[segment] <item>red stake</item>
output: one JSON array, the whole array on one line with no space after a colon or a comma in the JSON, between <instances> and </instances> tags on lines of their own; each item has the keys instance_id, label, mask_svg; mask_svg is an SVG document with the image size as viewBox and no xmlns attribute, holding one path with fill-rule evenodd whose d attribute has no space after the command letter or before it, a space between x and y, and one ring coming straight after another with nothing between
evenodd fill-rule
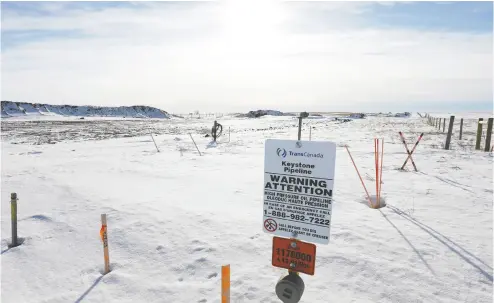
<instances>
[{"instance_id":1,"label":"red stake","mask_svg":"<svg viewBox=\"0 0 494 303\"><path fill-rule=\"evenodd\" d=\"M367 196L369 202L371 207L373 207L373 205L372 200L371 200L368 192L366 188L362 178L354 161L348 148L348 146L345 146L346 149L349 155L354 166L362 184Z\"/></svg>"},{"instance_id":2,"label":"red stake","mask_svg":"<svg viewBox=\"0 0 494 303\"><path fill-rule=\"evenodd\" d=\"M381 196L382 180L382 169L383 163L384 147L384 139L382 139L382 146L381 159L380 172L379 189L379 200Z\"/></svg>"}]
</instances>

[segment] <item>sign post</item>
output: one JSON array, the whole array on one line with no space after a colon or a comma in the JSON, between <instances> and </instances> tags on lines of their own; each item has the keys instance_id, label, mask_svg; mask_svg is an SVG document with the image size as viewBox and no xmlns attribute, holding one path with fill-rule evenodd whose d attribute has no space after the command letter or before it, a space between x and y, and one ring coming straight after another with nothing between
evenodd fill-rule
<instances>
[{"instance_id":1,"label":"sign post","mask_svg":"<svg viewBox=\"0 0 494 303\"><path fill-rule=\"evenodd\" d=\"M275 290L279 299L286 303L294 303L299 302L305 288L304 283L298 273L315 274L316 245L306 242L329 244L330 227L332 204L332 196L335 168L336 144L332 142L281 140L267 139L265 145L264 186L263 217L263 231L273 235L272 266L288 269L288 275L278 281ZM299 138L300 140L302 115L299 119Z\"/></svg>"}]
</instances>

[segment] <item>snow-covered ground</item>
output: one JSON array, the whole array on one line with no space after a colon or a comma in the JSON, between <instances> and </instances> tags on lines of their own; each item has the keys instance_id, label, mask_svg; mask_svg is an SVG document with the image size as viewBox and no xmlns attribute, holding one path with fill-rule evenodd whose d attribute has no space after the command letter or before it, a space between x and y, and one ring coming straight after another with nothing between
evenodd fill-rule
<instances>
[{"instance_id":1,"label":"snow-covered ground","mask_svg":"<svg viewBox=\"0 0 494 303\"><path fill-rule=\"evenodd\" d=\"M89 121L76 125L44 121L39 124L2 124L1 269L1 302L220 302L220 265L231 264L232 302L280 302L274 292L275 283L287 271L271 266L271 236L262 232L262 214L264 143L266 138L297 139L296 119L289 117L264 117L259 119L221 119L225 133L215 148L206 148L209 139L203 136L212 125L211 120L180 120L132 122L118 122L114 128L97 121ZM441 149L446 137L414 114L413 118L370 118L341 123L323 119L305 120L312 125L312 140L328 140L337 143L336 172L330 243L317 246L316 270L314 276L302 275L306 287L301 302L492 302L493 262L493 157L488 153L473 150L469 144L462 145L454 138L451 151ZM364 192L344 146L348 145L371 194L373 190L373 137L385 138L382 193L388 205L379 211L365 206ZM10 192L18 193L19 236L25 239L21 246L8 249L10 238ZM108 234L112 271L102 277L103 253L99 233L101 213L108 214ZM397 131L404 133L410 148L422 131L424 136L413 156L420 172L414 172L409 162L406 172L398 170L407 156ZM36 137L57 134L62 137L53 144L44 144ZM471 140L476 127L466 124L465 141ZM190 131L203 155L198 155L189 137ZM149 134L150 130L156 134L155 139L161 152L157 152ZM309 131L306 123L302 139L308 139ZM228 126L231 130L231 139L228 143Z\"/></svg>"}]
</instances>

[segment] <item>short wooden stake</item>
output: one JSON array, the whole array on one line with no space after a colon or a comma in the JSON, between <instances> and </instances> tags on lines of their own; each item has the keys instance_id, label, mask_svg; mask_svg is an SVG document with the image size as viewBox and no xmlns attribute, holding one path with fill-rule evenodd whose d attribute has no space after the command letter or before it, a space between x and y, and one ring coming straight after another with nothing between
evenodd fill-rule
<instances>
[{"instance_id":1,"label":"short wooden stake","mask_svg":"<svg viewBox=\"0 0 494 303\"><path fill-rule=\"evenodd\" d=\"M190 136L198 152L201 157L202 155L195 142L191 134L189 133Z\"/></svg>"},{"instance_id":2,"label":"short wooden stake","mask_svg":"<svg viewBox=\"0 0 494 303\"><path fill-rule=\"evenodd\" d=\"M493 126L493 118L489 118L488 121L487 131L486 135L486 139L485 144L484 151L489 152L490 148L491 141L491 137Z\"/></svg>"},{"instance_id":3,"label":"short wooden stake","mask_svg":"<svg viewBox=\"0 0 494 303\"><path fill-rule=\"evenodd\" d=\"M14 247L18 246L17 224L17 194L15 193L11 193L11 220L12 238L12 242L10 246L10 247Z\"/></svg>"},{"instance_id":4,"label":"short wooden stake","mask_svg":"<svg viewBox=\"0 0 494 303\"><path fill-rule=\"evenodd\" d=\"M312 126L309 126L309 141L311 141L311 134Z\"/></svg>"},{"instance_id":5,"label":"short wooden stake","mask_svg":"<svg viewBox=\"0 0 494 303\"><path fill-rule=\"evenodd\" d=\"M450 119L448 130L448 132L445 147L446 150L449 150L450 146L451 139L453 127L453 123L454 123L455 116L451 116Z\"/></svg>"},{"instance_id":6,"label":"short wooden stake","mask_svg":"<svg viewBox=\"0 0 494 303\"><path fill-rule=\"evenodd\" d=\"M443 134L445 131L445 126L446 118L443 118Z\"/></svg>"},{"instance_id":7,"label":"short wooden stake","mask_svg":"<svg viewBox=\"0 0 494 303\"><path fill-rule=\"evenodd\" d=\"M482 129L483 126L481 122L483 121L483 118L479 118L478 121L478 126L477 130L476 143L475 148L476 150L480 150L481 141Z\"/></svg>"},{"instance_id":8,"label":"short wooden stake","mask_svg":"<svg viewBox=\"0 0 494 303\"><path fill-rule=\"evenodd\" d=\"M463 118L461 118L460 123L460 127L459 140L463 139L462 138L463 123Z\"/></svg>"},{"instance_id":9,"label":"short wooden stake","mask_svg":"<svg viewBox=\"0 0 494 303\"><path fill-rule=\"evenodd\" d=\"M102 226L100 232L101 237L103 242L104 256L104 274L106 274L111 271L110 270L109 252L108 245L107 223L107 219L106 214L101 214L101 222Z\"/></svg>"},{"instance_id":10,"label":"short wooden stake","mask_svg":"<svg viewBox=\"0 0 494 303\"><path fill-rule=\"evenodd\" d=\"M226 266L222 266L221 273L221 303L230 303L230 265L224 265Z\"/></svg>"}]
</instances>

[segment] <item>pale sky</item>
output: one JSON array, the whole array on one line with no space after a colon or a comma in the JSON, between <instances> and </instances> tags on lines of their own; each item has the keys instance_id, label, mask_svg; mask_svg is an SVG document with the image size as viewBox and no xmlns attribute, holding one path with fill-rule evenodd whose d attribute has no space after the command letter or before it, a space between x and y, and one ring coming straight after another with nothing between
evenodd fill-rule
<instances>
[{"instance_id":1,"label":"pale sky","mask_svg":"<svg viewBox=\"0 0 494 303\"><path fill-rule=\"evenodd\" d=\"M290 2L249 0L245 1L187 2L2 2L1 36L1 100L57 104L117 106L124 105L151 105L173 113L246 111L260 108L287 111L364 111L493 110L493 2L407 2Z\"/></svg>"}]
</instances>

